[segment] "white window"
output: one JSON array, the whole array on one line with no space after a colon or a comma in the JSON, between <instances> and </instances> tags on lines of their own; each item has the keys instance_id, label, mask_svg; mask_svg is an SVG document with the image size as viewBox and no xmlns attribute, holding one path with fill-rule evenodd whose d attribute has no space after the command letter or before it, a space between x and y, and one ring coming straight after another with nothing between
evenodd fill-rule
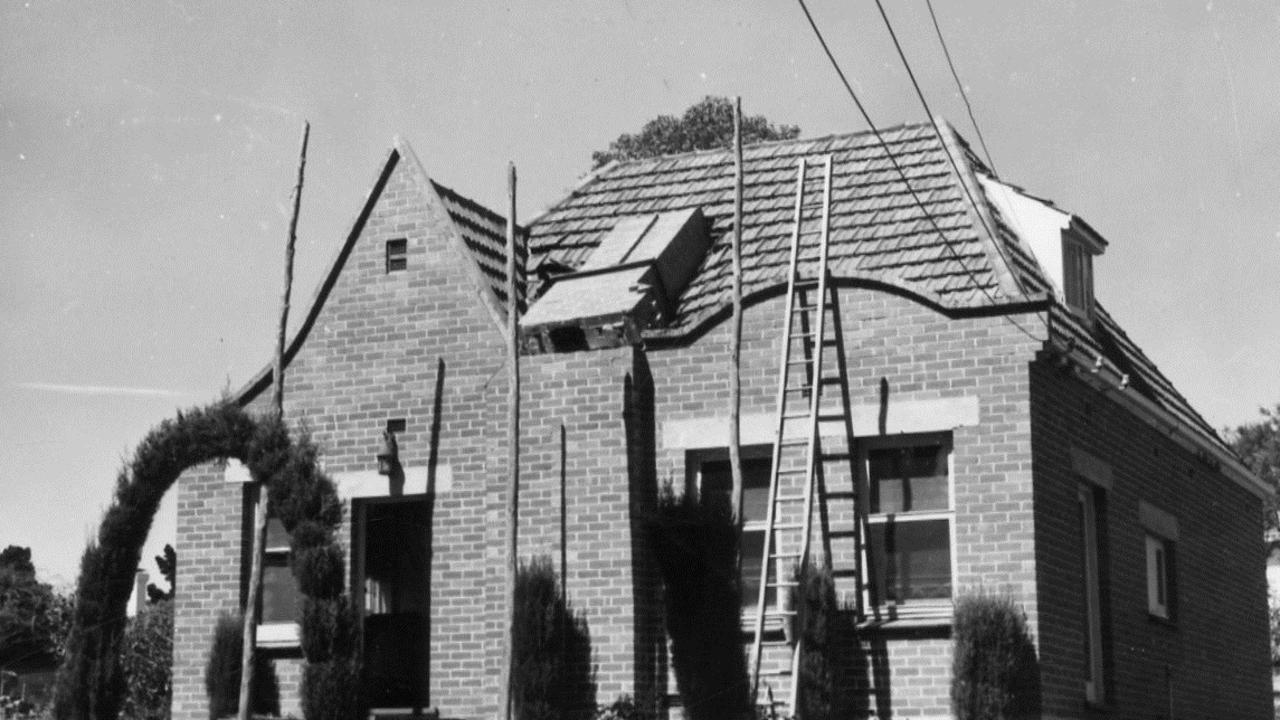
<instances>
[{"instance_id":1,"label":"white window","mask_svg":"<svg viewBox=\"0 0 1280 720\"><path fill-rule=\"evenodd\" d=\"M742 447L743 498L742 505L743 528L740 547L743 613L753 614L757 606L767 523L768 501L771 467L771 448L763 447ZM689 465L696 473L695 481L704 500L731 508L732 475L726 451L694 457ZM777 597L770 597L767 602L772 605Z\"/></svg>"},{"instance_id":2,"label":"white window","mask_svg":"<svg viewBox=\"0 0 1280 720\"><path fill-rule=\"evenodd\" d=\"M1076 310L1087 314L1092 312L1093 296L1092 254L1081 245L1065 238L1062 244L1063 252L1063 291L1067 305Z\"/></svg>"},{"instance_id":3,"label":"white window","mask_svg":"<svg viewBox=\"0 0 1280 720\"><path fill-rule=\"evenodd\" d=\"M1172 596L1171 559L1172 561L1171 542L1147 533L1145 537L1146 555L1148 612L1153 616L1164 619L1171 619Z\"/></svg>"},{"instance_id":4,"label":"white window","mask_svg":"<svg viewBox=\"0 0 1280 720\"><path fill-rule=\"evenodd\" d=\"M865 495L868 499L868 530L865 564L868 607L893 607L899 614L949 614L951 605L954 571L953 565L954 523L950 435L934 434L871 439L859 442Z\"/></svg>"},{"instance_id":5,"label":"white window","mask_svg":"<svg viewBox=\"0 0 1280 720\"><path fill-rule=\"evenodd\" d=\"M1077 491L1078 513L1080 525L1083 574L1082 586L1084 617L1082 639L1085 664L1084 671L1084 686L1086 699L1092 703L1103 703L1105 696L1101 604L1100 571L1101 561L1098 528L1098 504L1094 489L1088 485L1080 484Z\"/></svg>"}]
</instances>

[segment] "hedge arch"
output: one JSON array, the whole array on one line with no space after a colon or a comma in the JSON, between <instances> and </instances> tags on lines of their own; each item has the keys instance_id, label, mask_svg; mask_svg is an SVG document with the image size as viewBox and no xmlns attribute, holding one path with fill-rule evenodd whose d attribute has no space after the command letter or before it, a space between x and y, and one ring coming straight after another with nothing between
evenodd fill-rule
<instances>
[{"instance_id":1,"label":"hedge arch","mask_svg":"<svg viewBox=\"0 0 1280 720\"><path fill-rule=\"evenodd\" d=\"M308 720L350 717L356 706L357 668L354 616L344 594L344 557L334 535L342 520L342 507L333 482L318 469L316 448L305 435L293 441L285 424L273 415L257 419L229 400L181 413L150 431L118 476L113 502L103 518L96 539L90 543L82 557L74 615L65 657L55 685L54 714L58 720L117 720L125 690L119 655L126 618L126 607L143 546L162 498L185 469L217 459L234 458L246 465L255 481L265 482L272 510L292 535L293 571L303 597L300 620L304 658L304 710ZM322 685L343 690L344 706L307 704L308 688Z\"/></svg>"}]
</instances>

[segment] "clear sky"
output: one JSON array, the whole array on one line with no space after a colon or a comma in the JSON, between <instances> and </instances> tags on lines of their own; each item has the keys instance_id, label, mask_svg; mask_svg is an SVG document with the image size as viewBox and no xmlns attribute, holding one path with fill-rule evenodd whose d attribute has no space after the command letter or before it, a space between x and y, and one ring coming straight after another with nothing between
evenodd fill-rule
<instances>
[{"instance_id":1,"label":"clear sky","mask_svg":"<svg viewBox=\"0 0 1280 720\"><path fill-rule=\"evenodd\" d=\"M41 576L62 585L73 582L80 552L106 506L118 468L147 429L175 411L240 387L272 353L290 192L304 117L313 127L299 238L295 319L345 234L395 134L408 138L434 178L494 208L504 208L506 162L520 168L520 214L529 219L564 194L590 166L590 152L659 113L676 114L705 95L741 95L746 112L797 125L810 137L865 129L794 2L273 3L160 0L83 3L5 0L0 6L0 544L30 545ZM1280 148L1280 7L1272 2L1016 2L936 0L939 20L1001 177L1082 216L1111 242L1096 267L1099 298L1213 425L1220 427L1252 420L1258 407L1280 401ZM879 126L925 119L871 0L812 0L811 9ZM934 110L977 144L921 0L884 1ZM157 520L147 558L174 535L171 501Z\"/></svg>"}]
</instances>

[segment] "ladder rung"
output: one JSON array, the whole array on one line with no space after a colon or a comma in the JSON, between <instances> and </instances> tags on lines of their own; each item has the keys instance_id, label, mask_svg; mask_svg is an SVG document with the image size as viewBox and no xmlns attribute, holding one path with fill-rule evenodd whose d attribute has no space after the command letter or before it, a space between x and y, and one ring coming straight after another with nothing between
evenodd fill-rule
<instances>
[{"instance_id":1,"label":"ladder rung","mask_svg":"<svg viewBox=\"0 0 1280 720\"><path fill-rule=\"evenodd\" d=\"M809 438L793 438L781 440L778 444L781 447L790 447L802 445L806 445L809 441Z\"/></svg>"},{"instance_id":2,"label":"ladder rung","mask_svg":"<svg viewBox=\"0 0 1280 720\"><path fill-rule=\"evenodd\" d=\"M804 474L808 472L808 470L804 468L798 469L779 469L778 475L799 475Z\"/></svg>"},{"instance_id":3,"label":"ladder rung","mask_svg":"<svg viewBox=\"0 0 1280 720\"><path fill-rule=\"evenodd\" d=\"M833 530L827 532L827 538L833 539L856 538L858 534L856 530L844 531L837 531Z\"/></svg>"},{"instance_id":4,"label":"ladder rung","mask_svg":"<svg viewBox=\"0 0 1280 720\"><path fill-rule=\"evenodd\" d=\"M775 502L793 502L797 501L804 500L806 496L804 495L779 495L775 497Z\"/></svg>"},{"instance_id":5,"label":"ladder rung","mask_svg":"<svg viewBox=\"0 0 1280 720\"><path fill-rule=\"evenodd\" d=\"M772 610L765 613L766 617L793 617L797 616L797 611L791 610Z\"/></svg>"},{"instance_id":6,"label":"ladder rung","mask_svg":"<svg viewBox=\"0 0 1280 720\"><path fill-rule=\"evenodd\" d=\"M797 587L799 586L799 583L795 581L781 581L773 583L766 583L766 587L770 588Z\"/></svg>"},{"instance_id":7,"label":"ladder rung","mask_svg":"<svg viewBox=\"0 0 1280 720\"><path fill-rule=\"evenodd\" d=\"M799 553L791 552L786 553L779 553L770 555L770 559L773 560L789 558L799 558Z\"/></svg>"},{"instance_id":8,"label":"ladder rung","mask_svg":"<svg viewBox=\"0 0 1280 720\"><path fill-rule=\"evenodd\" d=\"M789 523L781 524L775 523L773 530L802 530L805 526L801 523Z\"/></svg>"}]
</instances>

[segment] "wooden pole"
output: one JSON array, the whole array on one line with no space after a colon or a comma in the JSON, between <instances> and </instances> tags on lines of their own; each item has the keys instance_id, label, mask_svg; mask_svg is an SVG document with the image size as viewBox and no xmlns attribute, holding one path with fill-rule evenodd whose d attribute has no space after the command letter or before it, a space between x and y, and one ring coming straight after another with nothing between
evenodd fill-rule
<instances>
[{"instance_id":1,"label":"wooden pole","mask_svg":"<svg viewBox=\"0 0 1280 720\"><path fill-rule=\"evenodd\" d=\"M741 129L741 97L735 97L733 122L734 136L735 187L734 192L734 218L732 240L732 335L730 353L729 448L732 484L732 509L739 536L742 528L743 479L742 475L740 437L741 386L740 367L740 355L742 336L742 266L741 253L743 210L743 189L744 177Z\"/></svg>"},{"instance_id":2,"label":"wooden pole","mask_svg":"<svg viewBox=\"0 0 1280 720\"><path fill-rule=\"evenodd\" d=\"M250 578L244 614L243 641L238 716L240 720L248 720L249 716L258 618L258 602L261 592L268 499L261 482L255 481L252 485L254 512L254 526ZM297 227L309 136L309 123L304 121L296 183L293 192L293 206L286 247L284 279L273 371L273 409L277 418L283 420L283 394L285 337L289 311Z\"/></svg>"},{"instance_id":3,"label":"wooden pole","mask_svg":"<svg viewBox=\"0 0 1280 720\"><path fill-rule=\"evenodd\" d=\"M509 165L508 180L509 208L507 224L507 281L508 399L508 478L506 498L506 533L508 541L504 593L504 611L505 615L503 645L500 675L498 718L511 719L511 673L513 658L513 615L515 604L515 588L518 558L519 444L519 372L518 313L516 270L516 172L513 162Z\"/></svg>"}]
</instances>

